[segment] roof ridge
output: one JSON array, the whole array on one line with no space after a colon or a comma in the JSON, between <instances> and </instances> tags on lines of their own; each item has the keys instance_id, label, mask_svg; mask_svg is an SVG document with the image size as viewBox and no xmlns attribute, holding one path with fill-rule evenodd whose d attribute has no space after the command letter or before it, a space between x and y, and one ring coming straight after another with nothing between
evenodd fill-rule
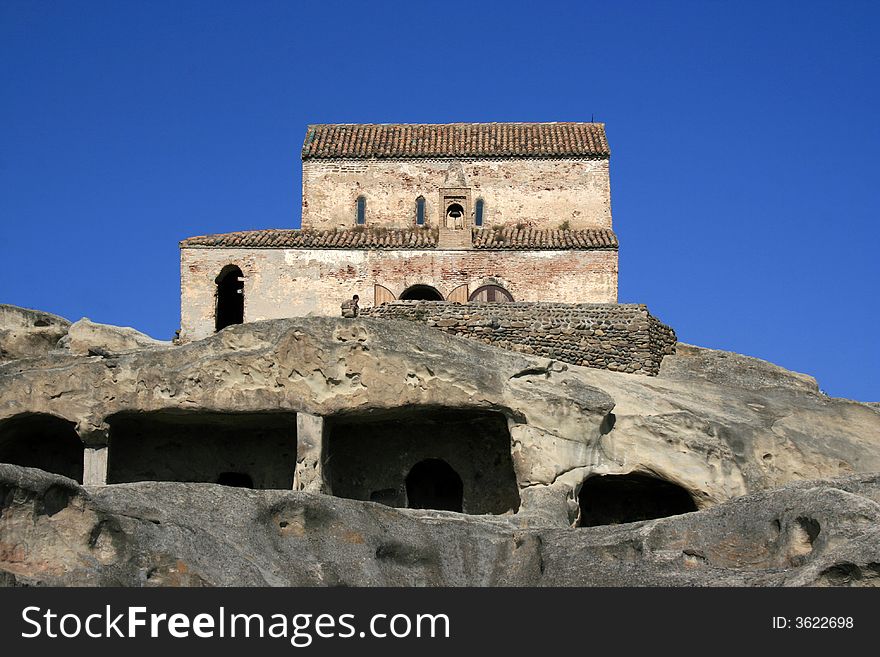
<instances>
[{"instance_id":1,"label":"roof ridge","mask_svg":"<svg viewBox=\"0 0 880 657\"><path fill-rule=\"evenodd\" d=\"M604 122L497 122L432 124L419 123L411 124L309 124L302 148L301 158L350 158L354 159L401 158L537 157L542 158L577 157L610 157Z\"/></svg>"},{"instance_id":2,"label":"roof ridge","mask_svg":"<svg viewBox=\"0 0 880 657\"><path fill-rule=\"evenodd\" d=\"M329 126L350 127L405 126L439 126L510 125L597 125L595 126L605 125L605 122L589 121L477 121L475 122L448 122L426 123L415 122L411 123L405 122L373 123L350 123L346 122L338 123L309 123L306 127L325 127Z\"/></svg>"}]
</instances>

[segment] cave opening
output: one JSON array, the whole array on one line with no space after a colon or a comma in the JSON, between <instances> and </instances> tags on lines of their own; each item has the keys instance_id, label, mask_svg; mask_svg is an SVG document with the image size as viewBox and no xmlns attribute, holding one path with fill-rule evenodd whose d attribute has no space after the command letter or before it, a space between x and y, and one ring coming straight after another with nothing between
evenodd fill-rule
<instances>
[{"instance_id":1,"label":"cave opening","mask_svg":"<svg viewBox=\"0 0 880 657\"><path fill-rule=\"evenodd\" d=\"M432 458L421 461L413 466L405 480L407 503L408 508L444 510L462 512L463 490L462 479L454 469L442 459L436 459Z\"/></svg>"},{"instance_id":2,"label":"cave opening","mask_svg":"<svg viewBox=\"0 0 880 657\"><path fill-rule=\"evenodd\" d=\"M325 420L325 474L333 494L345 498L378 502L388 506L453 510L471 514L501 514L518 510L520 501L511 454L511 440L506 418L502 413L494 411L429 407L402 407L331 416Z\"/></svg>"},{"instance_id":3,"label":"cave opening","mask_svg":"<svg viewBox=\"0 0 880 657\"><path fill-rule=\"evenodd\" d=\"M53 415L42 413L26 413L0 421L0 462L21 466L37 468L52 473L68 477L82 484L83 476L84 446L75 429L75 423Z\"/></svg>"},{"instance_id":4,"label":"cave opening","mask_svg":"<svg viewBox=\"0 0 880 657\"><path fill-rule=\"evenodd\" d=\"M581 514L580 527L627 523L678 515L698 510L693 500L685 489L673 483L648 475L636 473L623 475L607 475L591 477L583 483L578 498Z\"/></svg>"},{"instance_id":5,"label":"cave opening","mask_svg":"<svg viewBox=\"0 0 880 657\"><path fill-rule=\"evenodd\" d=\"M108 483L152 481L205 482L260 489L291 489L297 454L296 414L291 412L225 412L170 409L150 412L123 412L107 418L110 429L110 445L108 457Z\"/></svg>"}]
</instances>

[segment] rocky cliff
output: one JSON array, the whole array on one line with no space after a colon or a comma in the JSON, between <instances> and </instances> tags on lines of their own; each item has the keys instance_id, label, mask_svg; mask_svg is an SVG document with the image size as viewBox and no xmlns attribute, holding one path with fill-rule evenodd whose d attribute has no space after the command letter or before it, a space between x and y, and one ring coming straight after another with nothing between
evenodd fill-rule
<instances>
[{"instance_id":1,"label":"rocky cliff","mask_svg":"<svg viewBox=\"0 0 880 657\"><path fill-rule=\"evenodd\" d=\"M411 323L370 319L299 318L233 326L203 341L176 347L98 325L38 342L11 349L0 335L7 362L0 366L0 460L15 464L0 466L0 575L11 584L234 585L435 585L752 585L875 584L879 582L880 412L872 405L826 397L811 378L744 356L680 345L675 355L665 357L658 377L594 370L507 352ZM410 508L418 490L411 480L415 461L443 460L459 472L458 512ZM250 491L216 482L254 486Z\"/></svg>"}]
</instances>

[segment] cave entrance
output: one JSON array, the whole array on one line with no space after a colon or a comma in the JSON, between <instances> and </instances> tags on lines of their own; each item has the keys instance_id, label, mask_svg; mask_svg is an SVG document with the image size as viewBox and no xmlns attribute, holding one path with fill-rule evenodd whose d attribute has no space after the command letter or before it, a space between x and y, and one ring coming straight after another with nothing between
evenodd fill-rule
<instances>
[{"instance_id":1,"label":"cave entrance","mask_svg":"<svg viewBox=\"0 0 880 657\"><path fill-rule=\"evenodd\" d=\"M154 481L205 482L260 489L291 489L296 462L296 414L288 412L244 412L186 411L170 410L141 413L128 412L110 416L107 420L110 427L110 447L108 457L108 483Z\"/></svg>"},{"instance_id":2,"label":"cave entrance","mask_svg":"<svg viewBox=\"0 0 880 657\"><path fill-rule=\"evenodd\" d=\"M441 459L426 459L414 465L407 476L405 482L408 508L445 510L462 512L463 486L461 478L455 470L447 463Z\"/></svg>"},{"instance_id":3,"label":"cave entrance","mask_svg":"<svg viewBox=\"0 0 880 657\"><path fill-rule=\"evenodd\" d=\"M445 299L438 290L428 285L419 284L408 287L400 295L398 300L415 300L442 301Z\"/></svg>"},{"instance_id":4,"label":"cave entrance","mask_svg":"<svg viewBox=\"0 0 880 657\"><path fill-rule=\"evenodd\" d=\"M474 514L501 514L519 509L519 494L510 451L511 440L505 415L495 411L425 407L401 407L333 416L325 419L325 474L333 494L345 498L378 502L392 507L435 508Z\"/></svg>"},{"instance_id":5,"label":"cave entrance","mask_svg":"<svg viewBox=\"0 0 880 657\"><path fill-rule=\"evenodd\" d=\"M670 482L648 475L632 473L624 475L608 475L591 477L584 482L578 497L581 514L580 526L591 526L626 523L671 516L696 511L697 507L689 493L683 488Z\"/></svg>"},{"instance_id":6,"label":"cave entrance","mask_svg":"<svg viewBox=\"0 0 880 657\"><path fill-rule=\"evenodd\" d=\"M21 466L37 468L52 473L68 477L82 484L83 476L84 446L76 431L74 423L53 415L41 413L28 413L15 416L0 422L0 462Z\"/></svg>"}]
</instances>

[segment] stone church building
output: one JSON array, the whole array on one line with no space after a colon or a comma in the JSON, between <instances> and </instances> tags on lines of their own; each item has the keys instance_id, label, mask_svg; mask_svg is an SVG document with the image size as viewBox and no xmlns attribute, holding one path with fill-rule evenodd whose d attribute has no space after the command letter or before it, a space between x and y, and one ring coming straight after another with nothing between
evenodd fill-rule
<instances>
[{"instance_id":1,"label":"stone church building","mask_svg":"<svg viewBox=\"0 0 880 657\"><path fill-rule=\"evenodd\" d=\"M589 303L617 303L618 243L612 228L609 174L610 152L602 123L492 123L484 124L453 124L311 125L307 130L302 150L302 229L279 228L190 237L181 242L181 341L200 339L227 325L247 321L307 315L338 316L341 302L358 294L362 308L399 300Z\"/></svg>"}]
</instances>

